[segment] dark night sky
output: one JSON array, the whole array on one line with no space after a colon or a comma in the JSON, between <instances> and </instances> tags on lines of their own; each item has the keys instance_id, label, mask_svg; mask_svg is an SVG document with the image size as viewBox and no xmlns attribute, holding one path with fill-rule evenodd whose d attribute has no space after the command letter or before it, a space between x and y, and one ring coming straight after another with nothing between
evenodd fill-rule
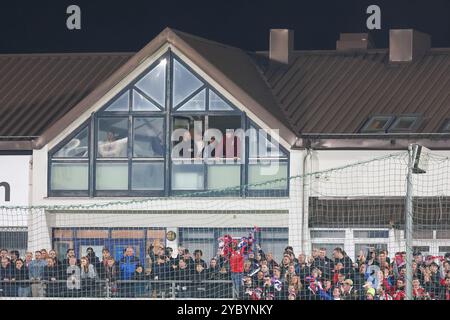
<instances>
[{"instance_id":1,"label":"dark night sky","mask_svg":"<svg viewBox=\"0 0 450 320\"><path fill-rule=\"evenodd\" d=\"M250 50L266 50L268 46L268 33L270 28L291 28L295 30L295 49L333 49L340 32L366 32L366 7L371 4L380 5L382 12L382 30L373 33L377 47L388 47L388 29L393 28L413 28L432 34L432 47L450 47L450 0L274 0L270 1L256 0L218 0L148 1L130 0L126 1L82 0L57 0L11 1L1 0L0 7L0 53L116 51L135 51L140 49L163 29L168 26L210 39ZM71 4L80 5L82 12L82 31L69 31L66 27L66 7Z\"/></svg>"}]
</instances>

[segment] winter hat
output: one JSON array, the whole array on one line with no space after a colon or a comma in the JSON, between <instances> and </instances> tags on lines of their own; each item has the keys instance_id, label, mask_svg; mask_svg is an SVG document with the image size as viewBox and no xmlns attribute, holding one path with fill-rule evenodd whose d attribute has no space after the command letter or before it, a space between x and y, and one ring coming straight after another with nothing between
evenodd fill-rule
<instances>
[{"instance_id":1,"label":"winter hat","mask_svg":"<svg viewBox=\"0 0 450 320\"><path fill-rule=\"evenodd\" d=\"M367 290L367 294L369 294L373 296L375 296L375 289L374 288L370 288Z\"/></svg>"}]
</instances>

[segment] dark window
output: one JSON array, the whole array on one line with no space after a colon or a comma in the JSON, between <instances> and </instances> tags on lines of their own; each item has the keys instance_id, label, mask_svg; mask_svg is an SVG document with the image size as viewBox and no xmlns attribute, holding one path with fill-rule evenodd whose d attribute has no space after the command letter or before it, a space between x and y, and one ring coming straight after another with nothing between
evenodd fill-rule
<instances>
[{"instance_id":1,"label":"dark window","mask_svg":"<svg viewBox=\"0 0 450 320\"><path fill-rule=\"evenodd\" d=\"M315 239L320 238L345 238L345 231L343 230L310 230L311 238Z\"/></svg>"},{"instance_id":2,"label":"dark window","mask_svg":"<svg viewBox=\"0 0 450 320\"><path fill-rule=\"evenodd\" d=\"M450 239L450 230L437 230L436 233L436 239Z\"/></svg>"},{"instance_id":3,"label":"dark window","mask_svg":"<svg viewBox=\"0 0 450 320\"><path fill-rule=\"evenodd\" d=\"M354 238L388 238L389 236L389 231L385 230L355 230L354 233Z\"/></svg>"},{"instance_id":4,"label":"dark window","mask_svg":"<svg viewBox=\"0 0 450 320\"><path fill-rule=\"evenodd\" d=\"M428 254L430 251L430 247L428 246L413 246L413 252L419 252L423 255L424 254Z\"/></svg>"},{"instance_id":5,"label":"dark window","mask_svg":"<svg viewBox=\"0 0 450 320\"><path fill-rule=\"evenodd\" d=\"M440 132L446 133L450 133L450 119L445 119L445 120L441 128Z\"/></svg>"},{"instance_id":6,"label":"dark window","mask_svg":"<svg viewBox=\"0 0 450 320\"><path fill-rule=\"evenodd\" d=\"M374 116L370 118L369 118L364 125L360 131L362 133L382 133L386 132L386 131L394 119L394 116Z\"/></svg>"},{"instance_id":7,"label":"dark window","mask_svg":"<svg viewBox=\"0 0 450 320\"><path fill-rule=\"evenodd\" d=\"M439 246L439 252L441 253L445 253L450 252L450 246Z\"/></svg>"},{"instance_id":8,"label":"dark window","mask_svg":"<svg viewBox=\"0 0 450 320\"><path fill-rule=\"evenodd\" d=\"M10 251L13 250L18 250L22 257L27 249L28 241L28 233L26 229L18 228L0 228L0 248L5 248Z\"/></svg>"},{"instance_id":9,"label":"dark window","mask_svg":"<svg viewBox=\"0 0 450 320\"><path fill-rule=\"evenodd\" d=\"M410 132L417 128L419 124L420 118L418 115L403 115L397 117L390 127L389 126L388 132Z\"/></svg>"}]
</instances>

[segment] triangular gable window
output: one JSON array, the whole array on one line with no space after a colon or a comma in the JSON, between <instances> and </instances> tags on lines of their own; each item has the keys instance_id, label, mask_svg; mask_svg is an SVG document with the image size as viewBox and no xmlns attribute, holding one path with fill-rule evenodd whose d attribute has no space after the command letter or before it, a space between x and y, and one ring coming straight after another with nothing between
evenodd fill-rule
<instances>
[{"instance_id":1,"label":"triangular gable window","mask_svg":"<svg viewBox=\"0 0 450 320\"><path fill-rule=\"evenodd\" d=\"M141 79L136 83L136 87L143 91L147 95L157 103L159 107L164 108L165 104L165 100L166 94L165 90L166 86L166 69L167 61L164 57L158 64L158 65L151 70Z\"/></svg>"},{"instance_id":2,"label":"triangular gable window","mask_svg":"<svg viewBox=\"0 0 450 320\"><path fill-rule=\"evenodd\" d=\"M126 91L108 106L105 111L110 112L118 111L123 112L128 112L129 110L129 91Z\"/></svg>"},{"instance_id":3,"label":"triangular gable window","mask_svg":"<svg viewBox=\"0 0 450 320\"><path fill-rule=\"evenodd\" d=\"M175 108L193 93L204 85L202 81L201 81L185 67L178 61L175 59L173 60L174 64L173 67L174 71L173 82L173 104L174 108Z\"/></svg>"},{"instance_id":4,"label":"triangular gable window","mask_svg":"<svg viewBox=\"0 0 450 320\"><path fill-rule=\"evenodd\" d=\"M150 101L141 94L135 90L133 90L133 95L132 110L135 111L161 111L161 109L156 106Z\"/></svg>"},{"instance_id":5,"label":"triangular gable window","mask_svg":"<svg viewBox=\"0 0 450 320\"><path fill-rule=\"evenodd\" d=\"M234 109L218 95L213 91L209 89L209 110L212 111L233 111Z\"/></svg>"},{"instance_id":6,"label":"triangular gable window","mask_svg":"<svg viewBox=\"0 0 450 320\"><path fill-rule=\"evenodd\" d=\"M87 158L89 153L88 133L89 135L88 127L85 127L64 145L57 151L53 155L53 157L58 158Z\"/></svg>"},{"instance_id":7,"label":"triangular gable window","mask_svg":"<svg viewBox=\"0 0 450 320\"><path fill-rule=\"evenodd\" d=\"M176 110L179 111L204 111L206 107L206 89L203 89L203 90L193 97L188 101Z\"/></svg>"}]
</instances>

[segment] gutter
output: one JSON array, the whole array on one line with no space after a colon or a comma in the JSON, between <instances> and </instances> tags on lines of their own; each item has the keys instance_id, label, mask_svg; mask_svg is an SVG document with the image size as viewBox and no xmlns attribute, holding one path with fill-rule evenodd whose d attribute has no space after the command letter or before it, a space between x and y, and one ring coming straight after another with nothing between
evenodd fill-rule
<instances>
[{"instance_id":1,"label":"gutter","mask_svg":"<svg viewBox=\"0 0 450 320\"><path fill-rule=\"evenodd\" d=\"M365 150L406 150L411 143L418 143L430 149L439 150L450 150L450 134L413 134L409 135L401 134L397 135L387 135L383 136L377 135L303 135L298 140L293 147L293 149L303 149L312 148L316 150L343 150L341 149L350 150L354 149Z\"/></svg>"},{"instance_id":2,"label":"gutter","mask_svg":"<svg viewBox=\"0 0 450 320\"><path fill-rule=\"evenodd\" d=\"M1 141L0 139L0 151L30 151L30 153L33 149L33 141L29 140L19 140Z\"/></svg>"}]
</instances>

